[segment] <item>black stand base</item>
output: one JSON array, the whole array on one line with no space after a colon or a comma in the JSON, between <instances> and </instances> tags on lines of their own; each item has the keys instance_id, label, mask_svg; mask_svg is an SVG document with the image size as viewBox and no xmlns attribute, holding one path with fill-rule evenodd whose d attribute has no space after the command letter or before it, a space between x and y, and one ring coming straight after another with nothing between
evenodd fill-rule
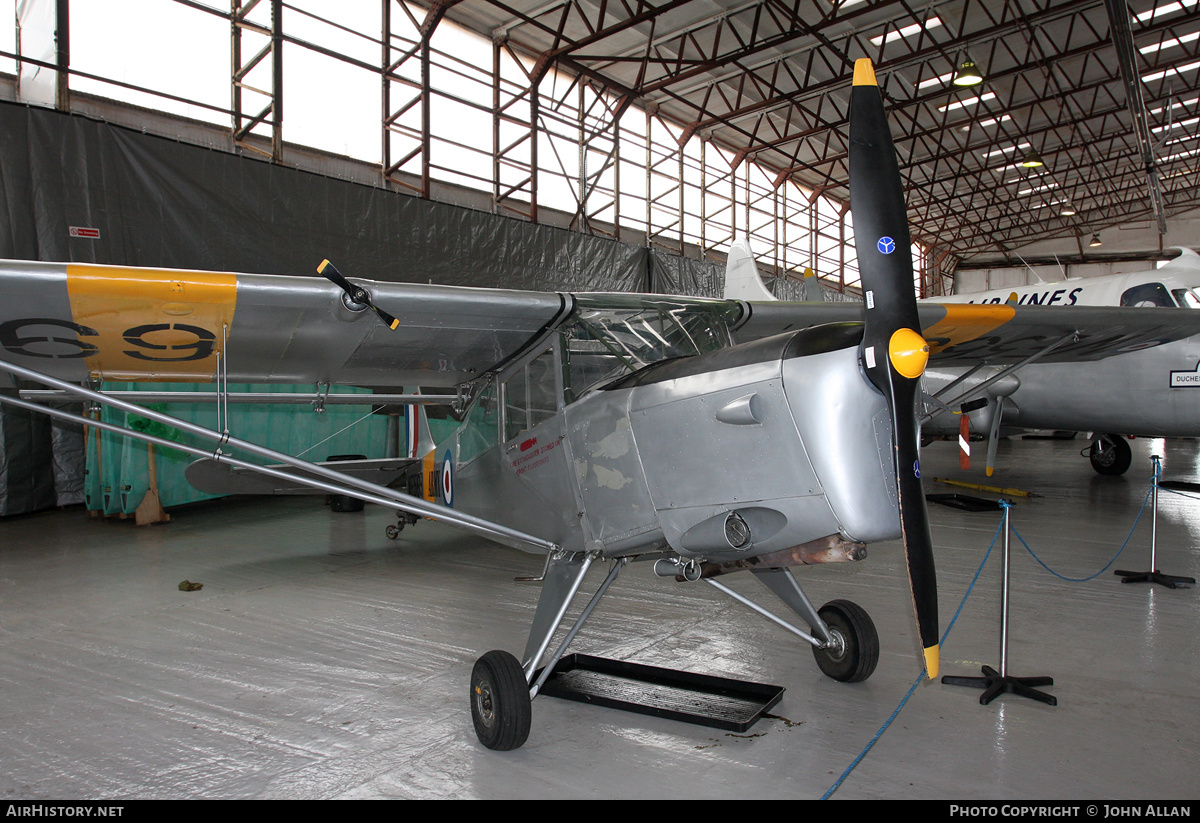
<instances>
[{"instance_id":1,"label":"black stand base","mask_svg":"<svg viewBox=\"0 0 1200 823\"><path fill-rule=\"evenodd\" d=\"M940 681L944 684L983 687L985 690L979 701L981 705L987 705L1001 694L1009 693L1037 700L1052 706L1057 706L1057 698L1031 687L1053 685L1053 679L1049 677L1023 677L1003 676L986 664L982 669L983 677L943 676Z\"/></svg>"},{"instance_id":2,"label":"black stand base","mask_svg":"<svg viewBox=\"0 0 1200 823\"><path fill-rule=\"evenodd\" d=\"M1196 583L1195 579L1189 577L1166 575L1157 570L1142 572L1137 572L1121 570L1115 570L1114 574L1122 577L1122 583L1149 582L1158 583L1172 589L1179 588L1189 588Z\"/></svg>"}]
</instances>

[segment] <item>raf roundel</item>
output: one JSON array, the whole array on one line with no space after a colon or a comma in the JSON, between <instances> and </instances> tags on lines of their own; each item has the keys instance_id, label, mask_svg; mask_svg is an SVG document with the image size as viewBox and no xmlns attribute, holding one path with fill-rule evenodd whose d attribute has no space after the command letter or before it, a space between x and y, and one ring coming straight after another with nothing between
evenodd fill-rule
<instances>
[{"instance_id":1,"label":"raf roundel","mask_svg":"<svg viewBox=\"0 0 1200 823\"><path fill-rule=\"evenodd\" d=\"M877 249L883 254L887 255L893 253L896 247L895 241L890 236L883 236L877 242Z\"/></svg>"},{"instance_id":2,"label":"raf roundel","mask_svg":"<svg viewBox=\"0 0 1200 823\"><path fill-rule=\"evenodd\" d=\"M441 470L442 491L444 503L447 507L452 507L454 492L453 485L453 458L451 453L448 449L443 459Z\"/></svg>"}]
</instances>

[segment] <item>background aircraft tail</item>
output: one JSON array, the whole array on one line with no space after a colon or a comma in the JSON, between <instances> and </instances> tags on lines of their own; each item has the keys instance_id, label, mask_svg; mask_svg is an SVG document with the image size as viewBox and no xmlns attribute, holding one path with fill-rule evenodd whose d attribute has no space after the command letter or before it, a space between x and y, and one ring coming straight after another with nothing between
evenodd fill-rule
<instances>
[{"instance_id":1,"label":"background aircraft tail","mask_svg":"<svg viewBox=\"0 0 1200 823\"><path fill-rule=\"evenodd\" d=\"M774 301L778 299L763 284L753 257L748 247L742 244L734 244L729 248L725 278L724 298L755 302Z\"/></svg>"}]
</instances>

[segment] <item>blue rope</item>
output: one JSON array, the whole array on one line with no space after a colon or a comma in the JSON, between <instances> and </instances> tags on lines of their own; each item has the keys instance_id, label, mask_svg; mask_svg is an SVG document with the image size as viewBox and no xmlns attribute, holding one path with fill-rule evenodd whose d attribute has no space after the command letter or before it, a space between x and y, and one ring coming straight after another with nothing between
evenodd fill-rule
<instances>
[{"instance_id":1,"label":"blue rope","mask_svg":"<svg viewBox=\"0 0 1200 823\"><path fill-rule=\"evenodd\" d=\"M895 719L913 694L925 675L925 670L923 669L891 714L860 753L835 782L822 796L822 800L828 799L840 786L866 755ZM941 645L945 645L947 639L978 579L1003 528L1003 519L990 543L990 545L955 613L942 636ZM1000 501L1000 505L1006 508L1010 505L1005 501Z\"/></svg>"},{"instance_id":2,"label":"blue rope","mask_svg":"<svg viewBox=\"0 0 1200 823\"><path fill-rule=\"evenodd\" d=\"M1045 569L1053 575L1067 582L1085 582L1101 575L1111 567L1127 546L1138 524L1153 491L1153 486L1147 493L1136 517L1129 533L1120 547L1107 564L1098 571L1090 576L1079 578L1070 578L1058 573L1052 569L1036 555L1014 526L1012 530L1030 555Z\"/></svg>"},{"instance_id":3,"label":"blue rope","mask_svg":"<svg viewBox=\"0 0 1200 823\"><path fill-rule=\"evenodd\" d=\"M925 675L924 669L907 691L895 709L856 758L820 799L828 799L842 784L889 727L911 697ZM1033 558L1049 572L1066 581L1073 582L1083 582L1097 577L1109 568L1125 549L1135 530L1153 491L1153 485L1145 497L1129 533L1116 553L1104 567L1093 575L1083 578L1067 578L1050 569L1032 550L1024 539L1013 526L1012 530ZM987 561L1004 526L1003 517L988 549L943 636L941 642L943 646L968 599ZM1013 506L1008 501L1000 500L999 506L1006 510ZM1156 461L1154 486L1156 485L1161 469Z\"/></svg>"}]
</instances>

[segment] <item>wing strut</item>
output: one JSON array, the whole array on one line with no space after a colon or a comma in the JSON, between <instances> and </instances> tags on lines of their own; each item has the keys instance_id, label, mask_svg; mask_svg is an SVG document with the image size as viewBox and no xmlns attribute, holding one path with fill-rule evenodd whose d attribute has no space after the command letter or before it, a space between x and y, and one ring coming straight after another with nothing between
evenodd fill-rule
<instances>
[{"instance_id":1,"label":"wing strut","mask_svg":"<svg viewBox=\"0 0 1200 823\"><path fill-rule=\"evenodd\" d=\"M1065 343L1078 338L1079 333L1077 329L1064 335L1016 364L1012 364L986 380L949 400L941 400L942 396L950 389L986 365L982 362L968 372L953 381L937 393L935 397L944 407L951 407L960 404L977 395L988 387L1003 378L1034 362ZM923 415L921 419L922 423L929 421L937 412L931 412Z\"/></svg>"}]
</instances>

